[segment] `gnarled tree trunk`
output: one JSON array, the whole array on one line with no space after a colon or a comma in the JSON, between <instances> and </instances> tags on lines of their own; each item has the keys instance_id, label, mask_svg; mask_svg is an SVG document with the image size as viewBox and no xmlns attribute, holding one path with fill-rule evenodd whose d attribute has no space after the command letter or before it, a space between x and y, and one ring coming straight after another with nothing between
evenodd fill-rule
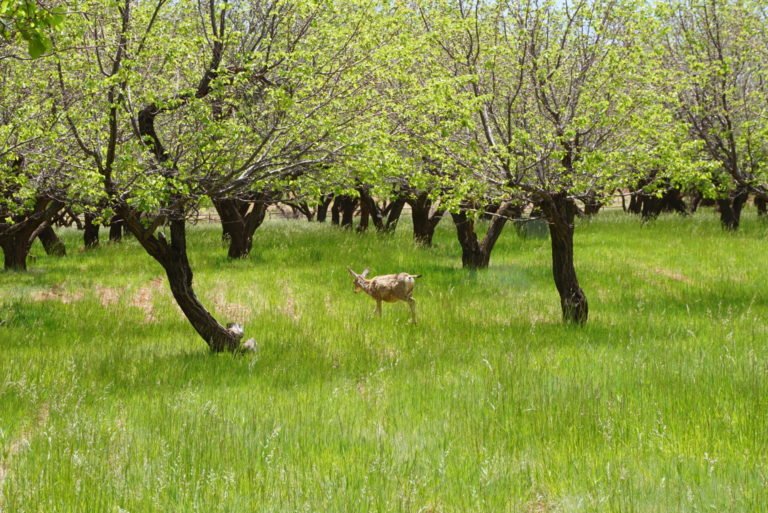
<instances>
[{"instance_id":1,"label":"gnarled tree trunk","mask_svg":"<svg viewBox=\"0 0 768 513\"><path fill-rule=\"evenodd\" d=\"M564 194L544 195L539 205L548 221L551 239L553 276L560 297L563 320L567 322L584 323L588 320L588 303L584 291L580 288L575 269L573 256L574 244L573 238L574 230L574 221L577 208L573 199L569 198Z\"/></svg>"},{"instance_id":2,"label":"gnarled tree trunk","mask_svg":"<svg viewBox=\"0 0 768 513\"><path fill-rule=\"evenodd\" d=\"M756 195L754 199L754 203L757 210L758 217L765 217L768 213L768 197L760 195Z\"/></svg>"},{"instance_id":3,"label":"gnarled tree trunk","mask_svg":"<svg viewBox=\"0 0 768 513\"><path fill-rule=\"evenodd\" d=\"M474 222L466 214L467 210L463 209L456 213L451 213L456 227L458 239L462 249L462 263L464 268L475 269L487 268L492 250L509 217L515 211L511 202L504 202L498 208L494 214L484 238L480 241L475 231Z\"/></svg>"},{"instance_id":4,"label":"gnarled tree trunk","mask_svg":"<svg viewBox=\"0 0 768 513\"><path fill-rule=\"evenodd\" d=\"M327 217L327 212L330 205L333 199L333 194L324 194L321 198L320 202L318 205L316 213L316 218L317 222L325 222Z\"/></svg>"},{"instance_id":5,"label":"gnarled tree trunk","mask_svg":"<svg viewBox=\"0 0 768 513\"><path fill-rule=\"evenodd\" d=\"M341 227L346 228L351 228L353 224L354 215L357 204L357 199L348 195L340 195L335 198L332 210L332 224L339 224L339 215L341 216L340 223Z\"/></svg>"},{"instance_id":6,"label":"gnarled tree trunk","mask_svg":"<svg viewBox=\"0 0 768 513\"><path fill-rule=\"evenodd\" d=\"M99 243L99 224L95 222L96 215L92 213L85 213L84 218L84 245L86 249L98 247Z\"/></svg>"},{"instance_id":7,"label":"gnarled tree trunk","mask_svg":"<svg viewBox=\"0 0 768 513\"><path fill-rule=\"evenodd\" d=\"M126 227L139 241L145 249L165 270L171 291L178 305L193 327L214 352L239 350L242 333L236 329L224 327L210 314L197 298L193 288L193 273L187 256L186 239L186 226L183 217L170 221L171 240L169 244L162 234L155 235L140 223L137 216L125 207L121 213L126 221Z\"/></svg>"},{"instance_id":8,"label":"gnarled tree trunk","mask_svg":"<svg viewBox=\"0 0 768 513\"><path fill-rule=\"evenodd\" d=\"M361 187L358 189L361 212L360 225L359 223L358 231L365 231L368 227L369 217L378 231L384 231L385 227L384 222L383 215L381 210L372 197L365 188Z\"/></svg>"},{"instance_id":9,"label":"gnarled tree trunk","mask_svg":"<svg viewBox=\"0 0 768 513\"><path fill-rule=\"evenodd\" d=\"M115 214L110 220L109 229L109 240L112 242L121 242L123 233L125 223L121 217Z\"/></svg>"},{"instance_id":10,"label":"gnarled tree trunk","mask_svg":"<svg viewBox=\"0 0 768 513\"><path fill-rule=\"evenodd\" d=\"M398 197L389 204L382 212L382 214L387 216L384 225L383 231L386 232L391 233L395 231L403 210L406 201L403 197Z\"/></svg>"},{"instance_id":11,"label":"gnarled tree trunk","mask_svg":"<svg viewBox=\"0 0 768 513\"><path fill-rule=\"evenodd\" d=\"M717 200L717 204L719 208L721 224L724 229L728 231L735 231L739 228L741 211L748 197L747 189L740 187L731 192L727 198L722 198Z\"/></svg>"},{"instance_id":12,"label":"gnarled tree trunk","mask_svg":"<svg viewBox=\"0 0 768 513\"><path fill-rule=\"evenodd\" d=\"M38 232L38 238L41 242L47 254L53 256L66 256L66 248L62 240L56 234L50 223L45 223L44 226L41 226Z\"/></svg>"},{"instance_id":13,"label":"gnarled tree trunk","mask_svg":"<svg viewBox=\"0 0 768 513\"><path fill-rule=\"evenodd\" d=\"M408 202L412 210L413 234L415 243L425 246L431 246L435 229L445 213L445 209L436 209L432 211L433 204L427 193L421 193L414 198L409 200Z\"/></svg>"},{"instance_id":14,"label":"gnarled tree trunk","mask_svg":"<svg viewBox=\"0 0 768 513\"><path fill-rule=\"evenodd\" d=\"M0 246L4 254L4 269L9 270L19 270L23 271L27 269L26 260L33 241L39 235L40 231L56 214L63 206L61 202L40 197L36 201L32 212L12 217L13 224L7 224L0 222Z\"/></svg>"},{"instance_id":15,"label":"gnarled tree trunk","mask_svg":"<svg viewBox=\"0 0 768 513\"><path fill-rule=\"evenodd\" d=\"M253 236L257 228L263 223L270 200L269 194L260 193L247 200L235 198L214 198L213 202L221 220L223 231L223 237L229 241L228 257L234 259L247 257L252 249Z\"/></svg>"}]
</instances>

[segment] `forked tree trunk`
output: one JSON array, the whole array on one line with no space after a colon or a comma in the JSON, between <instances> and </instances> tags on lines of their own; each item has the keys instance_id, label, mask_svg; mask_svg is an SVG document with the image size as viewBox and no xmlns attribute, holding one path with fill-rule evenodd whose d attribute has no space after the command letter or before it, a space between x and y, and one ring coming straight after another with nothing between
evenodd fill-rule
<instances>
[{"instance_id":1,"label":"forked tree trunk","mask_svg":"<svg viewBox=\"0 0 768 513\"><path fill-rule=\"evenodd\" d=\"M727 231L735 231L739 228L741 211L748 197L747 191L741 187L730 193L727 198L718 199L717 202L720 212L720 218L723 229Z\"/></svg>"},{"instance_id":2,"label":"forked tree trunk","mask_svg":"<svg viewBox=\"0 0 768 513\"><path fill-rule=\"evenodd\" d=\"M188 259L186 245L186 228L184 218L170 221L171 244L161 234L156 236L143 226L136 215L126 209L121 209L126 223L126 227L139 241L145 249L165 270L173 296L182 311L197 332L214 352L239 350L242 333L222 326L207 310L196 297L193 287L193 273Z\"/></svg>"},{"instance_id":3,"label":"forked tree trunk","mask_svg":"<svg viewBox=\"0 0 768 513\"><path fill-rule=\"evenodd\" d=\"M484 238L480 242L475 231L474 221L467 217L466 210L461 210L457 213L451 213L456 227L458 239L462 250L462 263L464 268L475 269L488 268L491 253L494 246L499 237L508 218L514 210L511 203L505 201L498 208L494 214Z\"/></svg>"},{"instance_id":4,"label":"forked tree trunk","mask_svg":"<svg viewBox=\"0 0 768 513\"><path fill-rule=\"evenodd\" d=\"M267 194L258 194L251 201L234 198L218 198L213 200L222 222L223 232L229 241L228 257L234 259L247 257L252 249L253 237L256 230L264 221L269 203Z\"/></svg>"},{"instance_id":5,"label":"forked tree trunk","mask_svg":"<svg viewBox=\"0 0 768 513\"><path fill-rule=\"evenodd\" d=\"M52 227L49 223L45 223L45 225L40 228L38 234L38 238L41 242L47 254L51 256L66 256L66 248L63 242L57 235Z\"/></svg>"},{"instance_id":6,"label":"forked tree trunk","mask_svg":"<svg viewBox=\"0 0 768 513\"><path fill-rule=\"evenodd\" d=\"M344 228L352 228L357 199L348 195L340 195L335 198L332 210L332 220L333 224L338 224L339 214L341 215L340 225Z\"/></svg>"},{"instance_id":7,"label":"forked tree trunk","mask_svg":"<svg viewBox=\"0 0 768 513\"><path fill-rule=\"evenodd\" d=\"M9 270L18 270L23 271L27 270L26 260L33 241L39 234L41 230L56 214L63 206L61 202L44 198L37 198L33 210L29 214L14 216L12 225L7 225L0 221L0 243L4 256L4 269Z\"/></svg>"},{"instance_id":8,"label":"forked tree trunk","mask_svg":"<svg viewBox=\"0 0 768 513\"><path fill-rule=\"evenodd\" d=\"M590 194L583 200L584 206L584 215L588 217L594 216L599 212L603 205L598 199L595 194Z\"/></svg>"},{"instance_id":9,"label":"forked tree trunk","mask_svg":"<svg viewBox=\"0 0 768 513\"><path fill-rule=\"evenodd\" d=\"M95 223L96 215L91 213L86 213L84 216L85 219L84 224L84 245L86 249L91 248L96 248L99 244L99 224Z\"/></svg>"},{"instance_id":10,"label":"forked tree trunk","mask_svg":"<svg viewBox=\"0 0 768 513\"><path fill-rule=\"evenodd\" d=\"M548 221L551 239L553 276L560 297L563 321L582 324L588 320L588 303L584 291L580 288L575 269L573 256L574 244L573 238L574 230L574 220L577 209L574 201L563 194L546 195L540 203L541 208Z\"/></svg>"},{"instance_id":11,"label":"forked tree trunk","mask_svg":"<svg viewBox=\"0 0 768 513\"><path fill-rule=\"evenodd\" d=\"M382 212L376 202L364 188L359 188L358 190L360 197L361 216L358 231L364 231L368 228L369 220L371 220L378 231L384 231L384 222Z\"/></svg>"},{"instance_id":12,"label":"forked tree trunk","mask_svg":"<svg viewBox=\"0 0 768 513\"><path fill-rule=\"evenodd\" d=\"M397 198L389 204L383 213L385 213L387 217L386 221L384 225L383 231L390 233L395 231L400 218L406 201L404 198Z\"/></svg>"},{"instance_id":13,"label":"forked tree trunk","mask_svg":"<svg viewBox=\"0 0 768 513\"><path fill-rule=\"evenodd\" d=\"M445 213L445 209L438 209L432 212L432 203L427 193L422 193L409 201L412 211L413 233L414 241L418 244L425 246L431 246L435 229Z\"/></svg>"}]
</instances>

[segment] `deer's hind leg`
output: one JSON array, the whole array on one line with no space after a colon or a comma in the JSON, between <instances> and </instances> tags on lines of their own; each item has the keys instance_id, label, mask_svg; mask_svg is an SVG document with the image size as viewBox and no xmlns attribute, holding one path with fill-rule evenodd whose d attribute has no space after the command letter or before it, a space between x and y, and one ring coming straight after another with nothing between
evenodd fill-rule
<instances>
[{"instance_id":1,"label":"deer's hind leg","mask_svg":"<svg viewBox=\"0 0 768 513\"><path fill-rule=\"evenodd\" d=\"M381 316L382 315L381 304L381 300L377 300L376 303L375 309L374 310L374 314Z\"/></svg>"}]
</instances>

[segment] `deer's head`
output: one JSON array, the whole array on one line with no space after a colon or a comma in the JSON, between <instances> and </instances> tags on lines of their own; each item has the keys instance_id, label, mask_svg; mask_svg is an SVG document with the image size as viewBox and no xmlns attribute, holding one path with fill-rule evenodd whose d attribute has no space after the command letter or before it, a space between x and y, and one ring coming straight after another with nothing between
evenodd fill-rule
<instances>
[{"instance_id":1,"label":"deer's head","mask_svg":"<svg viewBox=\"0 0 768 513\"><path fill-rule=\"evenodd\" d=\"M356 293L364 289L364 284L367 276L371 269L366 268L362 273L358 274L348 267L347 268L348 272L353 276L354 280L354 287L353 291Z\"/></svg>"}]
</instances>

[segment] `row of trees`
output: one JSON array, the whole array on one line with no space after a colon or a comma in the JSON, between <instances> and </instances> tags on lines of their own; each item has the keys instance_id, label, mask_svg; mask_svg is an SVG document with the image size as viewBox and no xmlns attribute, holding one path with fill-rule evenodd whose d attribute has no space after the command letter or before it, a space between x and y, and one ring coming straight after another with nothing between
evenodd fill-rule
<instances>
[{"instance_id":1,"label":"row of trees","mask_svg":"<svg viewBox=\"0 0 768 513\"><path fill-rule=\"evenodd\" d=\"M82 210L89 225L118 220L165 270L174 298L197 331L214 351L238 349L243 331L220 325L196 298L186 244L187 219L210 201L220 214L233 258L247 256L268 204L278 201L325 212L331 203L346 225L358 203L364 222L391 230L406 202L412 207L416 237L429 244L435 224L449 212L456 225L465 267L487 267L492 248L506 221L531 206L549 223L553 272L565 321L587 322L588 301L578 281L573 260L574 220L579 208L592 213L616 190L630 188L658 198L689 189L718 201L724 227L736 230L747 193L768 199L768 20L764 3L757 0L582 0L555 2L532 0L314 1L183 1L89 0L68 11L66 3L29 12L50 16L42 52L30 39L18 9L0 12L0 243L11 266L22 267L34 236L50 237L50 222L68 205ZM480 240L474 223L480 213L491 216L487 233Z\"/></svg>"}]
</instances>

